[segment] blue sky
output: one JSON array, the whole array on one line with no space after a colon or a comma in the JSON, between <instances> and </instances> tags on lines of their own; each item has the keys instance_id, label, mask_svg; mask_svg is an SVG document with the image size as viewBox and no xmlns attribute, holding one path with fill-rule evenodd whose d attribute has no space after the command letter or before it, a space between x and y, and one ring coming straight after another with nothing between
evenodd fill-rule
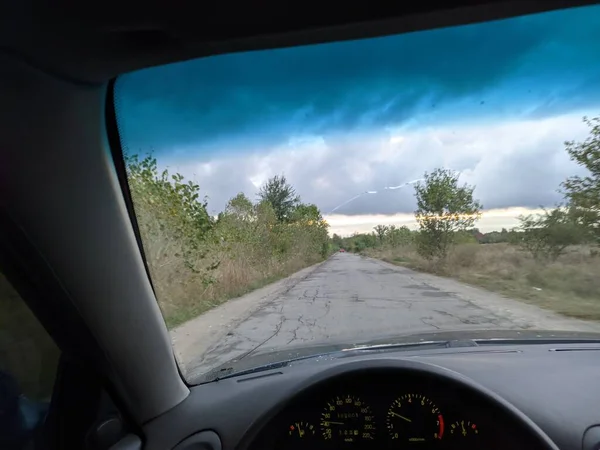
<instances>
[{"instance_id":1,"label":"blue sky","mask_svg":"<svg viewBox=\"0 0 600 450\"><path fill-rule=\"evenodd\" d=\"M116 87L119 127L126 152L143 153L153 150L160 163L198 181L216 213L230 197L241 191L254 198L258 185L269 176L284 172L305 200L317 203L325 213L357 193L411 180L441 165L462 171L464 180L476 184L476 192L487 209L546 206L560 199L555 190L561 179L578 171L567 159L562 141L586 136L580 119L584 114L600 116L600 7L592 6L486 23L366 40L210 57L146 70L122 76ZM411 189L363 197L336 212L348 216L408 214L415 208Z\"/></svg>"}]
</instances>

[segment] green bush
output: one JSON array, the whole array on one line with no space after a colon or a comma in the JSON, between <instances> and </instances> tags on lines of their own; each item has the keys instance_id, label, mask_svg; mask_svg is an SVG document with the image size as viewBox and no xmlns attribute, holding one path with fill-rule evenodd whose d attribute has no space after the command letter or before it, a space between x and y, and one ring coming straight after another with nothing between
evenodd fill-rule
<instances>
[{"instance_id":1,"label":"green bush","mask_svg":"<svg viewBox=\"0 0 600 450\"><path fill-rule=\"evenodd\" d=\"M463 232L472 227L481 215L482 204L473 198L474 186L466 185L460 186L458 182L459 175L450 170L437 168L431 173L424 173L424 180L415 184L415 196L417 203L415 217L419 225L419 233L416 241L418 253L427 260L445 259L452 246L456 244L456 238Z\"/></svg>"},{"instance_id":2,"label":"green bush","mask_svg":"<svg viewBox=\"0 0 600 450\"><path fill-rule=\"evenodd\" d=\"M140 159L136 154L126 158L129 185L146 256L156 294L167 323L172 326L203 312L225 300L319 261L328 256L331 251L327 225L316 206L303 204L283 177L274 177L260 191L262 200L255 204L241 193L230 200L224 210L216 218L208 215L206 198L200 199L200 187L179 174L170 174L167 170L159 171L156 159L150 155ZM293 197L288 202L286 195Z\"/></svg>"},{"instance_id":3,"label":"green bush","mask_svg":"<svg viewBox=\"0 0 600 450\"><path fill-rule=\"evenodd\" d=\"M545 210L540 214L523 216L519 217L520 223L519 229L522 233L520 244L525 250L531 253L534 259L555 261L558 257L562 255L567 247L582 243L586 234L586 230L583 227L567 210L560 208L556 208L552 210Z\"/></svg>"}]
</instances>

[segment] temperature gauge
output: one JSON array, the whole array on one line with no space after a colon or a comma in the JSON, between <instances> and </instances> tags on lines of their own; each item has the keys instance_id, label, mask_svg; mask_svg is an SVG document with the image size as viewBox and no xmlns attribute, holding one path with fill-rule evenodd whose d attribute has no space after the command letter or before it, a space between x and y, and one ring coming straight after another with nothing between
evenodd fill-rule
<instances>
[{"instance_id":1,"label":"temperature gauge","mask_svg":"<svg viewBox=\"0 0 600 450\"><path fill-rule=\"evenodd\" d=\"M450 434L454 436L459 436L466 437L470 435L478 435L479 431L477 425L471 421L465 420L461 420L455 422L450 425Z\"/></svg>"},{"instance_id":2,"label":"temperature gauge","mask_svg":"<svg viewBox=\"0 0 600 450\"><path fill-rule=\"evenodd\" d=\"M288 427L288 432L290 437L302 439L314 436L315 434L315 430L314 426L306 422L297 422L293 424Z\"/></svg>"}]
</instances>

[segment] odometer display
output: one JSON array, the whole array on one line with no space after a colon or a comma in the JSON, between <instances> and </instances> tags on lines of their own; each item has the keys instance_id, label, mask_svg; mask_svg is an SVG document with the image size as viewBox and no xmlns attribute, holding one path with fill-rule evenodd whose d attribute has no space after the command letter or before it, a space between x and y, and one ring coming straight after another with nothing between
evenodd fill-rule
<instances>
[{"instance_id":1,"label":"odometer display","mask_svg":"<svg viewBox=\"0 0 600 450\"><path fill-rule=\"evenodd\" d=\"M348 395L349 396L336 397L327 403L321 415L321 422L320 422L323 438L327 440L337 440L345 442L354 442L362 440L372 440L375 436L375 428L374 417L369 407L362 402L359 398Z\"/></svg>"}]
</instances>

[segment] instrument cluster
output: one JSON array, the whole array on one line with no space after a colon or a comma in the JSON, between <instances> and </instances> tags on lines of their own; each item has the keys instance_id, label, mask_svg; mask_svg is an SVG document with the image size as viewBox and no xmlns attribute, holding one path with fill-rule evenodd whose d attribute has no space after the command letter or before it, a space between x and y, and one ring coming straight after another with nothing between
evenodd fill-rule
<instances>
[{"instance_id":1,"label":"instrument cluster","mask_svg":"<svg viewBox=\"0 0 600 450\"><path fill-rule=\"evenodd\" d=\"M520 435L521 429L506 413L487 399L480 399L474 393L456 385L440 383L426 377L420 379L410 374L404 377L365 374L327 383L300 395L275 416L269 425L264 428L253 448L326 450L335 448L364 449L441 449L523 448L528 436Z\"/></svg>"},{"instance_id":2,"label":"instrument cluster","mask_svg":"<svg viewBox=\"0 0 600 450\"><path fill-rule=\"evenodd\" d=\"M468 414L445 414L429 396L416 392L408 392L389 399L387 407L384 412L381 397L374 398L375 406L362 397L350 394L338 395L326 400L318 410L302 411L299 419L286 425L286 436L280 436L278 440L283 448L310 446L319 448L332 447L362 447L377 441L378 445L385 441L387 448L423 448L426 443L428 448L450 448L445 443L451 443L450 447L479 448L486 434L480 432L476 418Z\"/></svg>"}]
</instances>

